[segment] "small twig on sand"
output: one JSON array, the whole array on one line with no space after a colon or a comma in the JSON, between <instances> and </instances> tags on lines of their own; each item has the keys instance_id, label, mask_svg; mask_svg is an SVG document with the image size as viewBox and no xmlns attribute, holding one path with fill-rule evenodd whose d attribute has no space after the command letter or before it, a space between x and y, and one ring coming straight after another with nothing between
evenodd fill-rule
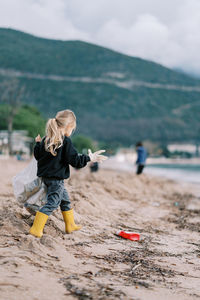
<instances>
[{"instance_id":1,"label":"small twig on sand","mask_svg":"<svg viewBox=\"0 0 200 300\"><path fill-rule=\"evenodd\" d=\"M132 268L131 272L135 271L140 265L141 267L141 263L138 264Z\"/></svg>"}]
</instances>

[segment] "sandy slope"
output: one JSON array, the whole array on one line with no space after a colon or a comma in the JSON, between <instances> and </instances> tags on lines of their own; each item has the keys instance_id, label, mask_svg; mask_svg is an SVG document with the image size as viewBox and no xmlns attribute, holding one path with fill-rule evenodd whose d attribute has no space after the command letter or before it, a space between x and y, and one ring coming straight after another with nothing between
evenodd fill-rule
<instances>
[{"instance_id":1,"label":"sandy slope","mask_svg":"<svg viewBox=\"0 0 200 300\"><path fill-rule=\"evenodd\" d=\"M116 171L102 170L97 174L91 175L87 168L73 173L70 179L66 183L76 214L76 219L84 226L81 231L68 235L64 234L64 225L59 209L50 217L46 226L44 236L39 240L27 234L33 219L26 210L19 207L14 199L11 184L11 178L27 164L22 162L1 160L0 203L0 230L1 234L0 253L0 299L7 300L20 299L46 299L50 300L79 299L166 299L187 300L200 298L200 205L200 200L197 188L190 186L181 186L171 181L143 175L139 178L130 173L120 173ZM119 238L112 233L119 229L124 229L141 233L141 242L133 242ZM174 202L179 202L178 206L174 206Z\"/></svg>"}]
</instances>

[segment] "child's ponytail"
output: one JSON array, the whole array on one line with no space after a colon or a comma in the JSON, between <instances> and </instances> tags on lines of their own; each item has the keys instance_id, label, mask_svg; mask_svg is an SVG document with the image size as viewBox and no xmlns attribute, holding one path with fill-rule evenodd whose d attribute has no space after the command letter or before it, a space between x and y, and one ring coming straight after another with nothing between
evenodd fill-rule
<instances>
[{"instance_id":1,"label":"child's ponytail","mask_svg":"<svg viewBox=\"0 0 200 300\"><path fill-rule=\"evenodd\" d=\"M63 142L63 136L61 130L59 130L57 122L55 118L51 119L49 119L46 125L46 132L45 145L45 149L46 151L51 153L54 157L55 155L56 157L57 153L55 150L62 146Z\"/></svg>"},{"instance_id":2,"label":"child's ponytail","mask_svg":"<svg viewBox=\"0 0 200 300\"><path fill-rule=\"evenodd\" d=\"M76 118L74 114L71 110L65 110L57 113L56 118L50 119L48 121L46 125L46 131L45 146L45 150L55 156L57 155L56 149L57 149L63 145L63 141L64 137L63 132L61 129L73 124L74 129L76 126Z\"/></svg>"}]
</instances>

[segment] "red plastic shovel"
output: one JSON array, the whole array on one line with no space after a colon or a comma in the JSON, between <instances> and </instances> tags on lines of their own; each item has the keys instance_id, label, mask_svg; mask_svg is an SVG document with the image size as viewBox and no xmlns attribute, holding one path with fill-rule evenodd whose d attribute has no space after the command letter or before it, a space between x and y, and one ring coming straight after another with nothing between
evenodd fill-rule
<instances>
[{"instance_id":1,"label":"red plastic shovel","mask_svg":"<svg viewBox=\"0 0 200 300\"><path fill-rule=\"evenodd\" d=\"M128 239L132 241L139 241L140 239L140 235L139 233L127 232L122 230L120 231L119 231L115 234L123 238Z\"/></svg>"}]
</instances>

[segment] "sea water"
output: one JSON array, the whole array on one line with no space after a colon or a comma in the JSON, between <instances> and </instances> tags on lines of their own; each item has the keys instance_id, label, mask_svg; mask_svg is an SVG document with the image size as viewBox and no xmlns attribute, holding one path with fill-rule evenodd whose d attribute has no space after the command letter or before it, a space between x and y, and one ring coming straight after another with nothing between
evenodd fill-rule
<instances>
[{"instance_id":1,"label":"sea water","mask_svg":"<svg viewBox=\"0 0 200 300\"><path fill-rule=\"evenodd\" d=\"M175 180L177 181L195 183L199 183L200 185L200 165L191 164L187 163L188 164L181 164L172 163L168 164L147 164L145 171L146 173L158 176L160 176Z\"/></svg>"},{"instance_id":2,"label":"sea water","mask_svg":"<svg viewBox=\"0 0 200 300\"><path fill-rule=\"evenodd\" d=\"M159 163L151 164L147 162L147 163L144 169L144 173L159 176L178 181L191 183L200 184L200 164L189 163L189 159L187 163ZM123 171L136 172L136 166L134 162L127 161L124 157L114 156L112 156L106 161L102 164L102 167L104 168L114 169Z\"/></svg>"}]
</instances>

